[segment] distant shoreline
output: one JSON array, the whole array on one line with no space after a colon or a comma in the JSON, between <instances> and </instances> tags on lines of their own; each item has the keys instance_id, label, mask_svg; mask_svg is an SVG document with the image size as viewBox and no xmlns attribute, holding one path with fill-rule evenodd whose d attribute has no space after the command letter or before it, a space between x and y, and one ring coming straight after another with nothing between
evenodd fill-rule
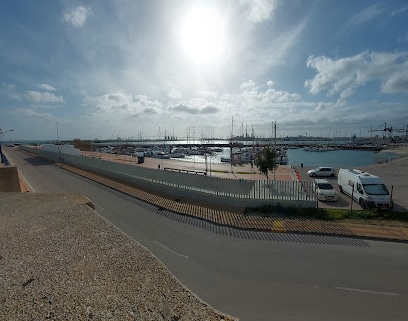
<instances>
[{"instance_id":1,"label":"distant shoreline","mask_svg":"<svg viewBox=\"0 0 408 321\"><path fill-rule=\"evenodd\" d=\"M391 152L396 154L400 154L403 155L408 156L408 145L404 146L393 146L386 149L384 149L380 152Z\"/></svg>"}]
</instances>

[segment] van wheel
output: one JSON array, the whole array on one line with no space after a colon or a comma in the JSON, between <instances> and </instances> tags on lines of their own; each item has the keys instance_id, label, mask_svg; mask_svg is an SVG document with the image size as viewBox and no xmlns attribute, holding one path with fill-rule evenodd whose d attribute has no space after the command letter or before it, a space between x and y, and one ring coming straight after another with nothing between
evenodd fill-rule
<instances>
[{"instance_id":1,"label":"van wheel","mask_svg":"<svg viewBox=\"0 0 408 321\"><path fill-rule=\"evenodd\" d=\"M366 209L366 204L365 200L361 199L360 198L359 203L362 208L362 209Z\"/></svg>"},{"instance_id":2,"label":"van wheel","mask_svg":"<svg viewBox=\"0 0 408 321\"><path fill-rule=\"evenodd\" d=\"M339 189L342 194L344 194L344 192L342 187L340 184Z\"/></svg>"}]
</instances>

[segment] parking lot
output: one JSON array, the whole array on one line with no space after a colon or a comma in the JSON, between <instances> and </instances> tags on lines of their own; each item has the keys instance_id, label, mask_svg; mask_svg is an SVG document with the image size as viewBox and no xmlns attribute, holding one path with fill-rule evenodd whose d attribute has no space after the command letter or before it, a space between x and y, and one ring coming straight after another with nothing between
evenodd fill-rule
<instances>
[{"instance_id":1,"label":"parking lot","mask_svg":"<svg viewBox=\"0 0 408 321\"><path fill-rule=\"evenodd\" d=\"M337 192L339 197L338 201L332 202L318 201L318 207L323 208L330 208L347 209L351 209L351 197L341 193L339 190L337 183L337 174L340 168L335 168L336 173L336 177L315 177L318 178L323 178L330 182ZM315 167L303 167L297 166L296 169L299 172L301 180L308 181L314 181L315 178L307 176L307 171ZM354 201L352 205L354 210L362 210L361 206L356 202ZM313 191L306 191L309 193L313 193Z\"/></svg>"}]
</instances>

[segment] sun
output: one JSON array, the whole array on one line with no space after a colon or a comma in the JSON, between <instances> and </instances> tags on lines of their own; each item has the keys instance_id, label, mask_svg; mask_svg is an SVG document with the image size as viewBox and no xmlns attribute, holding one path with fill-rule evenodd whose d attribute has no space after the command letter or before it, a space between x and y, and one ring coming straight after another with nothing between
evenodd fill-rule
<instances>
[{"instance_id":1,"label":"sun","mask_svg":"<svg viewBox=\"0 0 408 321\"><path fill-rule=\"evenodd\" d=\"M192 60L198 63L208 63L213 62L220 58L224 50L225 42L225 22L221 15L213 9L205 7L194 7L188 12L182 25L181 42L184 50Z\"/></svg>"}]
</instances>

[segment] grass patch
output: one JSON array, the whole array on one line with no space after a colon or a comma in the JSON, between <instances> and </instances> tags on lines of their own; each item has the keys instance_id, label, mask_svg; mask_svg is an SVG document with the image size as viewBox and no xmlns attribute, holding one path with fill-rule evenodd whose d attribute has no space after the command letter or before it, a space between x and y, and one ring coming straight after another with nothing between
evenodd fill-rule
<instances>
[{"instance_id":1,"label":"grass patch","mask_svg":"<svg viewBox=\"0 0 408 321\"><path fill-rule=\"evenodd\" d=\"M228 173L228 171L224 170L211 170L211 172L222 173Z\"/></svg>"},{"instance_id":2,"label":"grass patch","mask_svg":"<svg viewBox=\"0 0 408 321\"><path fill-rule=\"evenodd\" d=\"M273 216L281 216L291 218L304 218L339 221L348 219L361 220L400 221L399 222L408 223L408 212L391 212L368 209L364 210L357 210L351 211L347 209L336 209L314 208L307 208L283 207L279 205L273 206L269 205L255 208L246 208L244 214L246 215Z\"/></svg>"},{"instance_id":3,"label":"grass patch","mask_svg":"<svg viewBox=\"0 0 408 321\"><path fill-rule=\"evenodd\" d=\"M238 170L237 174L256 174L253 172L239 172Z\"/></svg>"}]
</instances>

